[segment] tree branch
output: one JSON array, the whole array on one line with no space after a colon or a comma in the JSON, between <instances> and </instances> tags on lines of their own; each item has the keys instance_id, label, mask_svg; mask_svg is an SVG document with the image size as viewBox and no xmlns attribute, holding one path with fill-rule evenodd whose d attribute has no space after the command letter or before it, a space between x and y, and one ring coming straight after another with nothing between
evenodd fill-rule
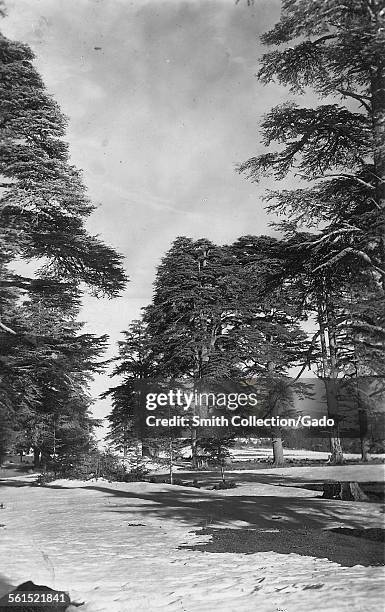
<instances>
[{"instance_id":1,"label":"tree branch","mask_svg":"<svg viewBox=\"0 0 385 612\"><path fill-rule=\"evenodd\" d=\"M1 322L1 319L0 321L0 328L4 330L4 331L13 335L17 335L17 332L16 332Z\"/></svg>"},{"instance_id":2,"label":"tree branch","mask_svg":"<svg viewBox=\"0 0 385 612\"><path fill-rule=\"evenodd\" d=\"M365 102L364 98L368 99L370 100L369 96L362 96L358 94L356 94L347 90L339 89L336 90L342 95L346 97L350 97L359 101L364 108L370 113L372 112L372 108L370 104L366 102Z\"/></svg>"},{"instance_id":3,"label":"tree branch","mask_svg":"<svg viewBox=\"0 0 385 612\"><path fill-rule=\"evenodd\" d=\"M316 267L312 272L316 272L322 269L335 263L341 259L346 255L350 253L356 255L371 265L381 276L385 276L385 271L380 268L374 264L369 256L365 253L363 251L357 250L351 247L347 247L328 261Z\"/></svg>"},{"instance_id":4,"label":"tree branch","mask_svg":"<svg viewBox=\"0 0 385 612\"><path fill-rule=\"evenodd\" d=\"M375 191L375 187L369 183L353 175L346 173L332 173L334 174L329 174L319 175L312 178L315 180L322 180L330 178L341 178L339 179L348 178L354 180L360 184L374 191ZM298 175L302 178L306 178L305 175Z\"/></svg>"},{"instance_id":5,"label":"tree branch","mask_svg":"<svg viewBox=\"0 0 385 612\"><path fill-rule=\"evenodd\" d=\"M292 385L295 382L301 377L306 367L309 367L310 360L310 356L313 350L315 342L320 334L320 330L314 334L307 352L307 359L305 363L303 365L300 371L296 377L294 379L288 386Z\"/></svg>"},{"instance_id":6,"label":"tree branch","mask_svg":"<svg viewBox=\"0 0 385 612\"><path fill-rule=\"evenodd\" d=\"M319 239L314 241L307 242L303 242L296 245L297 246L302 247L302 246L306 247L307 246L311 248L312 247L316 245L321 243L329 238L334 235L348 232L362 232L362 230L358 228L350 227L352 228L341 228L337 230L335 230L323 236Z\"/></svg>"},{"instance_id":7,"label":"tree branch","mask_svg":"<svg viewBox=\"0 0 385 612\"><path fill-rule=\"evenodd\" d=\"M332 34L330 34L322 36L315 40L311 41L313 45L314 44L317 44L324 41L329 39L333 39L337 38L337 36Z\"/></svg>"}]
</instances>

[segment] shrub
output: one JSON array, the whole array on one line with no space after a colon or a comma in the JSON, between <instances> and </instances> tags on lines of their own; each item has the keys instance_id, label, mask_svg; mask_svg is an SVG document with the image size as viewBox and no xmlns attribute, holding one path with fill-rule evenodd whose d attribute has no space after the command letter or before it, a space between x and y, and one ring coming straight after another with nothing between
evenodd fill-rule
<instances>
[{"instance_id":1,"label":"shrub","mask_svg":"<svg viewBox=\"0 0 385 612\"><path fill-rule=\"evenodd\" d=\"M231 489L236 487L238 485L234 482L236 481L222 481L213 486L213 490L227 489Z\"/></svg>"},{"instance_id":2,"label":"shrub","mask_svg":"<svg viewBox=\"0 0 385 612\"><path fill-rule=\"evenodd\" d=\"M149 481L150 482L166 484L171 484L170 481L170 477L164 478L155 478L157 477L148 479ZM185 483L180 479L174 477L173 480L173 485L182 486L186 486L186 483Z\"/></svg>"},{"instance_id":3,"label":"shrub","mask_svg":"<svg viewBox=\"0 0 385 612\"><path fill-rule=\"evenodd\" d=\"M143 481L149 472L150 471L143 466L138 466L138 467L126 472L124 476L124 482L128 482Z\"/></svg>"},{"instance_id":4,"label":"shrub","mask_svg":"<svg viewBox=\"0 0 385 612\"><path fill-rule=\"evenodd\" d=\"M39 486L43 486L57 479L57 476L55 472L52 472L48 471L43 473L39 475L38 476L35 482L35 484Z\"/></svg>"},{"instance_id":5,"label":"shrub","mask_svg":"<svg viewBox=\"0 0 385 612\"><path fill-rule=\"evenodd\" d=\"M144 466L136 464L132 469L127 468L122 462L120 458L109 452L102 452L94 450L88 453L69 455L58 457L50 462L48 473L54 474L53 480L57 478L87 480L101 478L111 481L124 482L138 481L143 480L148 471Z\"/></svg>"}]
</instances>

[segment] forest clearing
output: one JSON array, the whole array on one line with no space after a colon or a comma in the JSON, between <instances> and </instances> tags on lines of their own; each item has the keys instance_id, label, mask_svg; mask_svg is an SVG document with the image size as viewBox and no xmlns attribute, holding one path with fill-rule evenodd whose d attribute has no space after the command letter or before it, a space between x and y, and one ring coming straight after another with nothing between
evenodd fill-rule
<instances>
[{"instance_id":1,"label":"forest clearing","mask_svg":"<svg viewBox=\"0 0 385 612\"><path fill-rule=\"evenodd\" d=\"M380 503L360 503L322 499L322 494L302 487L318 479L351 479L352 468L358 481L384 482L384 465L271 469L236 472L237 488L225 491L215 491L174 486L162 483L109 483L105 481L56 481L45 487L31 486L35 476L21 476L1 481L0 500L5 506L0 512L1 536L10 553L0 595L14 585L30 579L37 583L68 591L73 601L87 603L79 609L85 612L114 612L170 610L191 612L221 610L228 612L256 610L263 612L320 610L346 612L382 609L384 568L380 566L384 551L378 533L383 531L383 509ZM378 541L336 532L338 528L372 531ZM190 472L190 478L202 478L203 472Z\"/></svg>"}]
</instances>

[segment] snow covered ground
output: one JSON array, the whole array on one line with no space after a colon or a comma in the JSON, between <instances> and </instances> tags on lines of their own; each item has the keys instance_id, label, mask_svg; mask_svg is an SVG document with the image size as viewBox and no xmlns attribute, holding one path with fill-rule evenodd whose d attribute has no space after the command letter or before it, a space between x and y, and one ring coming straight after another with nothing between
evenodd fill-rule
<instances>
[{"instance_id":1,"label":"snow covered ground","mask_svg":"<svg viewBox=\"0 0 385 612\"><path fill-rule=\"evenodd\" d=\"M251 447L235 448L230 451L233 458L238 461L246 461L260 459L273 459L273 452L271 447L267 448L255 446L249 446ZM301 460L305 459L315 461L323 460L326 462L331 452L306 450L300 449L292 449L284 448L284 453L285 459L294 459ZM357 453L350 453L344 452L344 458L347 460L361 460L361 454ZM376 459L385 459L385 454L371 454L369 458Z\"/></svg>"},{"instance_id":2,"label":"snow covered ground","mask_svg":"<svg viewBox=\"0 0 385 612\"><path fill-rule=\"evenodd\" d=\"M258 470L259 481L255 481L249 471L236 473L239 488L220 492L159 484L58 481L47 487L30 486L34 476L12 478L0 486L0 502L5 506L0 511L0 595L7 591L9 586L29 580L69 592L73 600L86 602L83 612L149 612L163 610L173 612L253 611L268 612L286 611L383 612L384 569L367 563L371 553L380 544L364 539L331 533L330 529L338 527L363 528L383 527L383 516L380 504L346 502L320 499L318 492L298 487L280 486L288 471L292 479L351 479L351 467L355 470L355 480L368 481L383 480L383 466L374 466L310 467ZM243 552L232 552L231 546L220 552L206 552L211 536L199 534L199 529L208 527L226 529L231 540L238 532L244 541ZM251 538L244 529L258 529ZM247 542L252 539L254 543L249 551Z\"/></svg>"},{"instance_id":3,"label":"snow covered ground","mask_svg":"<svg viewBox=\"0 0 385 612\"><path fill-rule=\"evenodd\" d=\"M273 452L271 446L267 447L263 447L256 444L245 444L240 448L234 448L230 449L230 454L234 461L243 461L241 462L267 460L273 461ZM330 455L330 452L299 449L291 449L284 447L284 455L286 460L294 460L327 461ZM344 452L344 458L347 460L355 460L360 461L361 457L361 453L352 453ZM191 445L187 445L179 451L180 455L185 458L191 458ZM377 453L369 455L370 459L381 460L385 460L385 454ZM244 441L247 442L245 437ZM242 441L242 439L237 440Z\"/></svg>"}]
</instances>

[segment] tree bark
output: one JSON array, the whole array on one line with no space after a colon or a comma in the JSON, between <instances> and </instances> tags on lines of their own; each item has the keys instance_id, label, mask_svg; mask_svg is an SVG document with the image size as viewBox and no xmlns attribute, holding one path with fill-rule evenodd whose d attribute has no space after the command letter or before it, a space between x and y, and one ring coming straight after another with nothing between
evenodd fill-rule
<instances>
[{"instance_id":1,"label":"tree bark","mask_svg":"<svg viewBox=\"0 0 385 612\"><path fill-rule=\"evenodd\" d=\"M369 446L369 441L367 438L367 416L366 411L361 409L359 412L359 424L360 438L361 454L361 458L363 462L368 462L369 456L368 458Z\"/></svg>"},{"instance_id":2,"label":"tree bark","mask_svg":"<svg viewBox=\"0 0 385 612\"><path fill-rule=\"evenodd\" d=\"M282 440L281 431L279 427L274 427L272 433L272 437L273 459L273 465L276 467L280 467L284 466L284 460L283 445Z\"/></svg>"},{"instance_id":3,"label":"tree bark","mask_svg":"<svg viewBox=\"0 0 385 612\"><path fill-rule=\"evenodd\" d=\"M169 446L169 468L170 480L170 484L174 484L174 463L173 442L171 438L170 437Z\"/></svg>"},{"instance_id":4,"label":"tree bark","mask_svg":"<svg viewBox=\"0 0 385 612\"><path fill-rule=\"evenodd\" d=\"M331 378L325 381L327 402L328 408L328 416L332 418L337 419L337 423L332 427L330 437L330 449L331 451L330 462L339 465L344 462L341 440L339 432L338 418L337 403L335 378Z\"/></svg>"},{"instance_id":5,"label":"tree bark","mask_svg":"<svg viewBox=\"0 0 385 612\"><path fill-rule=\"evenodd\" d=\"M383 210L385 209L385 186L384 182L385 176L385 70L383 65L379 65L373 71L371 82L373 114L372 116L374 136L374 163L376 176L379 180L377 184L377 191L378 203Z\"/></svg>"},{"instance_id":6,"label":"tree bark","mask_svg":"<svg viewBox=\"0 0 385 612\"><path fill-rule=\"evenodd\" d=\"M357 482L342 482L341 485L341 492L340 496L342 500L353 501L369 501L368 497L363 491Z\"/></svg>"},{"instance_id":7,"label":"tree bark","mask_svg":"<svg viewBox=\"0 0 385 612\"><path fill-rule=\"evenodd\" d=\"M330 462L336 465L340 465L344 463L343 451L342 450L341 440L338 433L338 428L333 428L333 430L330 439L330 445L331 453Z\"/></svg>"},{"instance_id":8,"label":"tree bark","mask_svg":"<svg viewBox=\"0 0 385 612\"><path fill-rule=\"evenodd\" d=\"M273 465L276 467L282 467L284 464L284 458L282 438L281 428L276 426L271 426L271 433L273 456ZM270 414L273 418L279 416L279 407L277 404L277 399L275 399L270 395L269 401L270 403ZM273 361L269 360L267 364L267 369L269 374L273 375L275 368L275 364Z\"/></svg>"},{"instance_id":9,"label":"tree bark","mask_svg":"<svg viewBox=\"0 0 385 612\"><path fill-rule=\"evenodd\" d=\"M322 289L323 295L318 297L318 320L320 336L323 377L325 385L328 415L334 419L338 418L337 409L336 384L337 372L335 334L333 317L330 304L327 304L325 287L323 285ZM330 461L334 464L342 464L344 460L341 442L337 423L335 427L332 428L330 436L330 444L331 454ZM326 332L327 332L328 343L326 339Z\"/></svg>"},{"instance_id":10,"label":"tree bark","mask_svg":"<svg viewBox=\"0 0 385 612\"><path fill-rule=\"evenodd\" d=\"M191 447L191 464L193 468L195 468L199 467L198 463L199 463L198 459L197 442L197 430L194 426L191 430L191 435L190 439Z\"/></svg>"},{"instance_id":11,"label":"tree bark","mask_svg":"<svg viewBox=\"0 0 385 612\"><path fill-rule=\"evenodd\" d=\"M328 296L326 294L326 316L329 345L330 367L330 383L328 399L328 411L330 416L336 420L337 418L337 425L332 429L331 442L331 462L335 464L342 464L344 461L338 423L338 404L336 383L338 375L337 362L336 330L335 319L333 309L333 305L329 303Z\"/></svg>"},{"instance_id":12,"label":"tree bark","mask_svg":"<svg viewBox=\"0 0 385 612\"><path fill-rule=\"evenodd\" d=\"M373 113L372 114L372 119L374 138L374 162L375 174L377 178L376 195L377 202L382 214L382 218L380 221L380 241L382 268L385 269L385 230L384 226L385 204L385 69L383 63L372 69L371 88ZM382 277L382 288L385 293L385 274ZM380 22L377 27L381 27Z\"/></svg>"}]
</instances>

